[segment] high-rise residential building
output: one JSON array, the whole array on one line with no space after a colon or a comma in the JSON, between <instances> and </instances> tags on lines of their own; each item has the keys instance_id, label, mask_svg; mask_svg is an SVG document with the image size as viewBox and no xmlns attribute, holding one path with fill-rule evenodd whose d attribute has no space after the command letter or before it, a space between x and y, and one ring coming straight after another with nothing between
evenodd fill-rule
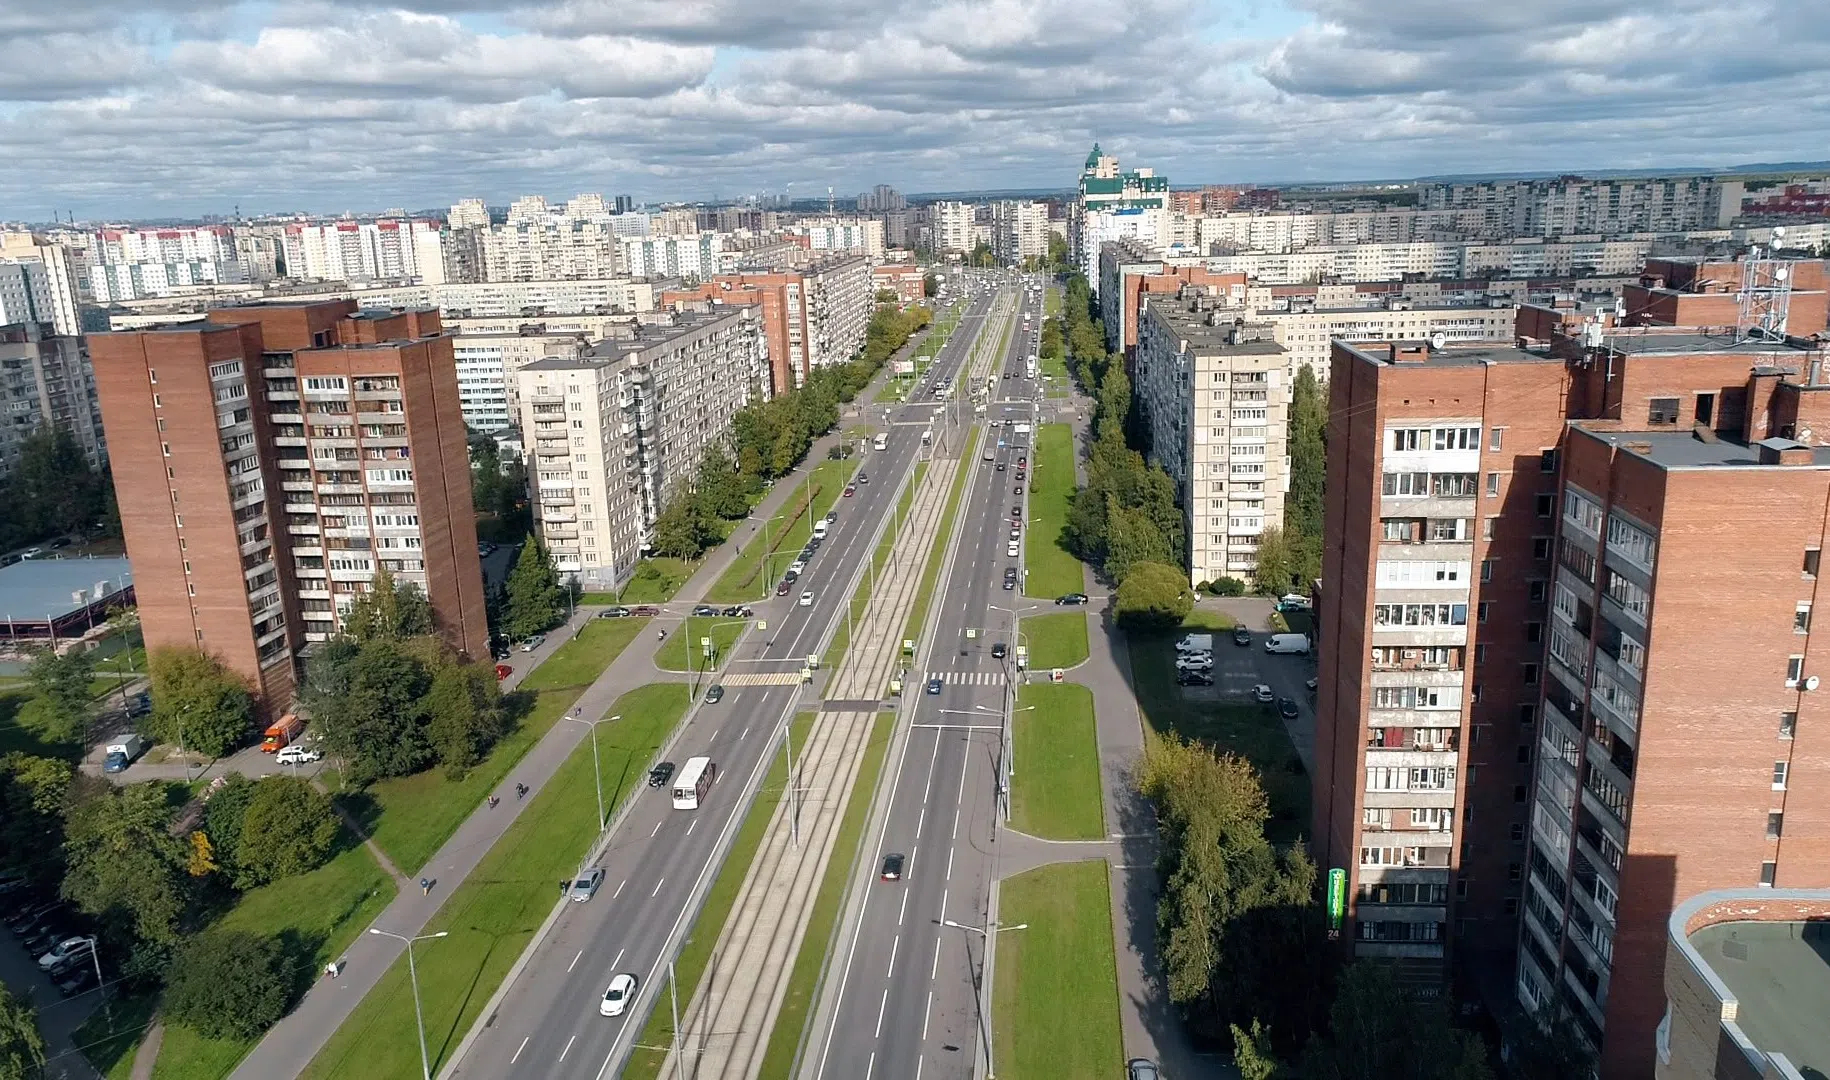
<instances>
[{"instance_id":1,"label":"high-rise residential building","mask_svg":"<svg viewBox=\"0 0 1830 1080\"><path fill-rule=\"evenodd\" d=\"M1039 260L1047 256L1049 232L1047 203L1023 200L1002 200L992 204L992 245L994 256L1005 265L1021 265L1027 258Z\"/></svg>"},{"instance_id":2,"label":"high-rise residential building","mask_svg":"<svg viewBox=\"0 0 1830 1080\"><path fill-rule=\"evenodd\" d=\"M633 277L685 277L703 279L731 270L735 253L727 252L726 235L716 232L686 234L666 233L641 237L617 238L623 271Z\"/></svg>"},{"instance_id":3,"label":"high-rise residential building","mask_svg":"<svg viewBox=\"0 0 1830 1080\"><path fill-rule=\"evenodd\" d=\"M759 308L772 392L782 394L802 384L813 369L851 361L863 347L868 324L875 307L875 284L868 259L837 257L791 271L743 271L721 275L694 288L665 291L659 299L663 308L726 304L756 304Z\"/></svg>"},{"instance_id":4,"label":"high-rise residential building","mask_svg":"<svg viewBox=\"0 0 1830 1080\"><path fill-rule=\"evenodd\" d=\"M906 199L892 186L878 183L872 191L859 195L856 203L858 211L868 213L879 213L904 210L907 205Z\"/></svg>"},{"instance_id":5,"label":"high-rise residential building","mask_svg":"<svg viewBox=\"0 0 1830 1080\"><path fill-rule=\"evenodd\" d=\"M1829 749L1812 704L1811 612L1830 494L1830 406L1822 329L1822 263L1792 265L1793 336L1651 323L1662 316L1721 315L1710 283L1745 268L1729 264L1663 268L1642 309L1585 320L1527 306L1509 343L1334 342L1324 560L1317 607L1319 667L1314 834L1317 862L1347 876L1346 952L1392 960L1415 985L1440 989L1454 976L1464 994L1568 1012L1609 1077L1652 1077L1665 1000L1673 906L1711 889L1821 888L1830 883ZM1511 967L1510 987L1491 977Z\"/></svg>"},{"instance_id":6,"label":"high-rise residential building","mask_svg":"<svg viewBox=\"0 0 1830 1080\"><path fill-rule=\"evenodd\" d=\"M1177 487L1177 501L1184 511L1190 582L1200 584L1228 577L1243 581L1254 580L1260 536L1268 525L1281 527L1288 484L1287 445L1290 371L1284 348L1273 340L1269 328L1218 315L1193 288L1181 296L1154 297L1145 303L1133 374L1134 395L1150 432L1149 460L1162 466Z\"/></svg>"},{"instance_id":7,"label":"high-rise residential building","mask_svg":"<svg viewBox=\"0 0 1830 1080\"><path fill-rule=\"evenodd\" d=\"M956 201L944 201L931 204L929 208L934 250L938 253L956 252L970 255L976 244L975 224L977 208L976 204Z\"/></svg>"},{"instance_id":8,"label":"high-rise residential building","mask_svg":"<svg viewBox=\"0 0 1830 1080\"><path fill-rule=\"evenodd\" d=\"M431 220L383 220L360 222L350 220L319 224L293 224L285 226L282 239L284 261L288 277L310 280L362 282L377 280L416 280L425 284L442 284L446 279L446 262L441 227Z\"/></svg>"},{"instance_id":9,"label":"high-rise residential building","mask_svg":"<svg viewBox=\"0 0 1830 1080\"><path fill-rule=\"evenodd\" d=\"M627 194L615 196L614 203L614 210L615 214L620 215L629 214L634 208L633 198Z\"/></svg>"},{"instance_id":10,"label":"high-rise residential building","mask_svg":"<svg viewBox=\"0 0 1830 1080\"><path fill-rule=\"evenodd\" d=\"M516 318L538 320L553 315L633 313L654 310L653 285L624 278L508 282L460 283L434 285L328 288L321 291L287 293L290 300L352 298L362 307L400 307L437 306L443 315L454 318Z\"/></svg>"},{"instance_id":11,"label":"high-rise residential building","mask_svg":"<svg viewBox=\"0 0 1830 1080\"><path fill-rule=\"evenodd\" d=\"M609 217L577 218L545 213L534 214L518 200L508 222L479 233L485 280L493 282L528 282L544 280L615 277L619 272L618 238Z\"/></svg>"},{"instance_id":12,"label":"high-rise residential building","mask_svg":"<svg viewBox=\"0 0 1830 1080\"><path fill-rule=\"evenodd\" d=\"M874 290L887 290L896 294L898 301L903 304L919 303L925 296L926 271L914 261L874 265L870 271Z\"/></svg>"},{"instance_id":13,"label":"high-rise residential building","mask_svg":"<svg viewBox=\"0 0 1830 1080\"><path fill-rule=\"evenodd\" d=\"M425 590L439 635L474 658L487 655L488 639L470 491L470 469L450 339L431 310L364 312L347 300L215 309L207 322L95 335L89 338L143 630L149 647L190 646L210 652L251 683L267 711L283 708L293 697L302 649L333 634L349 605L384 570Z\"/></svg>"},{"instance_id":14,"label":"high-rise residential building","mask_svg":"<svg viewBox=\"0 0 1830 1080\"><path fill-rule=\"evenodd\" d=\"M26 322L0 325L0 477L10 473L18 461L22 441L44 427L68 430L93 468L107 464L107 452L92 370L83 338L56 334L49 323Z\"/></svg>"},{"instance_id":15,"label":"high-rise residential building","mask_svg":"<svg viewBox=\"0 0 1830 1080\"><path fill-rule=\"evenodd\" d=\"M1471 182L1447 182L1418 185L1419 207L1426 210L1467 209L1479 211L1487 228L1505 235L1557 236L1579 234L1614 235L1639 232L1664 232L1717 227L1723 223L1723 186L1711 177L1685 177L1598 180L1579 177ZM1739 189L1729 200L1735 213L1739 211Z\"/></svg>"},{"instance_id":16,"label":"high-rise residential building","mask_svg":"<svg viewBox=\"0 0 1830 1080\"><path fill-rule=\"evenodd\" d=\"M481 198L466 198L451 206L447 219L447 225L452 229L469 228L487 228L491 225L490 213Z\"/></svg>"},{"instance_id":17,"label":"high-rise residential building","mask_svg":"<svg viewBox=\"0 0 1830 1080\"><path fill-rule=\"evenodd\" d=\"M1099 256L1104 243L1132 238L1157 249L1168 248L1171 213L1168 206L1168 180L1147 168L1121 172L1117 157L1103 154L1096 143L1088 156L1079 179L1079 195L1069 219L1069 245L1074 262L1096 294L1099 290Z\"/></svg>"},{"instance_id":18,"label":"high-rise residential building","mask_svg":"<svg viewBox=\"0 0 1830 1080\"><path fill-rule=\"evenodd\" d=\"M98 303L171 295L193 286L240 283L247 278L236 251L233 229L223 226L139 230L104 229L98 234L90 252L89 279L91 292Z\"/></svg>"},{"instance_id":19,"label":"high-rise residential building","mask_svg":"<svg viewBox=\"0 0 1830 1080\"><path fill-rule=\"evenodd\" d=\"M517 373L523 366L549 358L569 358L578 356L589 341L582 332L548 331L542 324L526 324L489 331L458 329L454 347L460 405L465 425L479 432L494 432L519 422Z\"/></svg>"},{"instance_id":20,"label":"high-rise residential building","mask_svg":"<svg viewBox=\"0 0 1830 1080\"><path fill-rule=\"evenodd\" d=\"M21 322L49 322L57 335L74 336L85 332L82 319L85 279L79 268L84 260L81 251L60 240L26 232L0 232L0 323Z\"/></svg>"},{"instance_id":21,"label":"high-rise residential building","mask_svg":"<svg viewBox=\"0 0 1830 1080\"><path fill-rule=\"evenodd\" d=\"M734 306L711 311L678 313L670 325L645 327L631 335L604 339L573 358L552 358L531 363L518 371L522 434L526 442L536 525L558 568L592 587L618 587L630 577L649 542L654 521L678 487L688 482L708 446L725 441L737 410L768 395L760 323L752 306Z\"/></svg>"},{"instance_id":22,"label":"high-rise residential building","mask_svg":"<svg viewBox=\"0 0 1830 1080\"><path fill-rule=\"evenodd\" d=\"M885 249L884 226L882 220L867 218L863 219L831 219L797 222L789 229L792 235L805 237L809 249L823 255L838 253L859 253L873 260L882 258Z\"/></svg>"}]
</instances>

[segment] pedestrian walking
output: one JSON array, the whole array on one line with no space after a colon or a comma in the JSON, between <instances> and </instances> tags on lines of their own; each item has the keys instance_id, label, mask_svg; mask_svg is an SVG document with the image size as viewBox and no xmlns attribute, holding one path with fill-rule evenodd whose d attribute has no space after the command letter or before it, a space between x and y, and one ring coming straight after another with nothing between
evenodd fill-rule
<instances>
[{"instance_id":1,"label":"pedestrian walking","mask_svg":"<svg viewBox=\"0 0 1830 1080\"><path fill-rule=\"evenodd\" d=\"M429 895L431 884L430 880L422 877L419 881L419 884L422 889L422 895Z\"/></svg>"}]
</instances>

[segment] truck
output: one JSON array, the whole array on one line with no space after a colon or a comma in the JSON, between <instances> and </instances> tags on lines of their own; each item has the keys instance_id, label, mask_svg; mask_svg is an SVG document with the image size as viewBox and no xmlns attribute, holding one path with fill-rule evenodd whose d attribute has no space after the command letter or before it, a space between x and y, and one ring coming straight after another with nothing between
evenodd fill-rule
<instances>
[{"instance_id":1,"label":"truck","mask_svg":"<svg viewBox=\"0 0 1830 1080\"><path fill-rule=\"evenodd\" d=\"M1201 634L1187 634L1176 643L1176 650L1180 653L1211 653L1213 649L1213 636L1210 632Z\"/></svg>"},{"instance_id":2,"label":"truck","mask_svg":"<svg viewBox=\"0 0 1830 1080\"><path fill-rule=\"evenodd\" d=\"M1031 433L1031 424L1026 422L1016 422L1013 428L1014 434L1021 435L1026 435Z\"/></svg>"},{"instance_id":3,"label":"truck","mask_svg":"<svg viewBox=\"0 0 1830 1080\"><path fill-rule=\"evenodd\" d=\"M262 752L272 754L297 740L304 731L306 724L295 715L288 714L265 730L261 748Z\"/></svg>"},{"instance_id":4,"label":"truck","mask_svg":"<svg viewBox=\"0 0 1830 1080\"><path fill-rule=\"evenodd\" d=\"M1272 635L1266 640L1265 649L1266 653L1283 654L1307 654L1311 647L1309 638L1302 634L1285 633Z\"/></svg>"},{"instance_id":5,"label":"truck","mask_svg":"<svg viewBox=\"0 0 1830 1080\"><path fill-rule=\"evenodd\" d=\"M148 742L144 737L136 733L130 733L117 736L105 746L104 770L110 774L123 771L147 750Z\"/></svg>"},{"instance_id":6,"label":"truck","mask_svg":"<svg viewBox=\"0 0 1830 1080\"><path fill-rule=\"evenodd\" d=\"M887 449L887 433L883 432L876 433L873 445L876 451L883 451Z\"/></svg>"}]
</instances>

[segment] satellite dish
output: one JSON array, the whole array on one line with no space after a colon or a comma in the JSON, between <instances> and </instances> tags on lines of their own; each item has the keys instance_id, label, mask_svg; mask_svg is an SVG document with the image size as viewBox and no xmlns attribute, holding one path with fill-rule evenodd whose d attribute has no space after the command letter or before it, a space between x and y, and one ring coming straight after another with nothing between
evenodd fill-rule
<instances>
[{"instance_id":1,"label":"satellite dish","mask_svg":"<svg viewBox=\"0 0 1830 1080\"><path fill-rule=\"evenodd\" d=\"M1782 239L1786 231L1784 226L1774 226L1771 234L1774 240Z\"/></svg>"},{"instance_id":2,"label":"satellite dish","mask_svg":"<svg viewBox=\"0 0 1830 1080\"><path fill-rule=\"evenodd\" d=\"M1430 339L1431 348L1435 350L1440 350L1444 348L1446 344L1446 337L1442 332L1433 333Z\"/></svg>"},{"instance_id":3,"label":"satellite dish","mask_svg":"<svg viewBox=\"0 0 1830 1080\"><path fill-rule=\"evenodd\" d=\"M1809 691L1814 691L1818 688L1820 681L1818 676L1813 675L1806 677L1803 683L1803 688Z\"/></svg>"},{"instance_id":4,"label":"satellite dish","mask_svg":"<svg viewBox=\"0 0 1830 1080\"><path fill-rule=\"evenodd\" d=\"M1784 266L1780 266L1774 270L1775 279L1779 281L1784 281L1787 277L1789 272L1788 268Z\"/></svg>"}]
</instances>

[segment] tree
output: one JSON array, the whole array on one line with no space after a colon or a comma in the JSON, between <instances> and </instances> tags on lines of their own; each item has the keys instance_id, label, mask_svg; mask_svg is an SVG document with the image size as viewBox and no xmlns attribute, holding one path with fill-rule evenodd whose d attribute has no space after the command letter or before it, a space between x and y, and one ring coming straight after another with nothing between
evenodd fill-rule
<instances>
[{"instance_id":1,"label":"tree","mask_svg":"<svg viewBox=\"0 0 1830 1080\"><path fill-rule=\"evenodd\" d=\"M707 446L695 476L696 495L705 513L727 520L739 520L749 514L751 486L738 471L735 463L723 447L715 443Z\"/></svg>"},{"instance_id":2,"label":"tree","mask_svg":"<svg viewBox=\"0 0 1830 1080\"><path fill-rule=\"evenodd\" d=\"M376 779L415 773L431 762L435 755L427 734L425 694L431 680L423 664L396 642L378 640L358 645L350 641L330 642L315 652L309 664L304 702L323 734L326 747L345 761L347 778L360 786Z\"/></svg>"},{"instance_id":3,"label":"tree","mask_svg":"<svg viewBox=\"0 0 1830 1080\"><path fill-rule=\"evenodd\" d=\"M423 591L413 582L400 583L384 566L377 573L369 590L356 596L343 620L343 631L359 641L377 638L401 639L431 633L434 627L431 606Z\"/></svg>"},{"instance_id":4,"label":"tree","mask_svg":"<svg viewBox=\"0 0 1830 1080\"><path fill-rule=\"evenodd\" d=\"M428 738L449 776L456 778L475 765L504 732L506 719L501 707L499 686L492 670L480 664L463 665L448 661L436 668L424 702L428 715Z\"/></svg>"},{"instance_id":5,"label":"tree","mask_svg":"<svg viewBox=\"0 0 1830 1080\"><path fill-rule=\"evenodd\" d=\"M179 646L155 649L149 654L148 665L152 680L153 711L144 723L149 734L162 743L177 743L217 759L243 744L254 731L255 715L253 697L242 680L215 657L196 648Z\"/></svg>"},{"instance_id":6,"label":"tree","mask_svg":"<svg viewBox=\"0 0 1830 1080\"><path fill-rule=\"evenodd\" d=\"M1058 234L1051 232L1048 237L1047 242L1046 264L1052 270L1059 270L1066 267L1070 254L1066 239Z\"/></svg>"},{"instance_id":7,"label":"tree","mask_svg":"<svg viewBox=\"0 0 1830 1080\"><path fill-rule=\"evenodd\" d=\"M186 942L175 954L162 1003L163 1015L207 1038L251 1040L276 1023L286 1012L298 974L276 939L245 931L216 929Z\"/></svg>"},{"instance_id":8,"label":"tree","mask_svg":"<svg viewBox=\"0 0 1830 1080\"><path fill-rule=\"evenodd\" d=\"M675 490L656 519L653 532L653 549L656 554L685 559L696 559L719 540L702 503L685 485L676 485Z\"/></svg>"},{"instance_id":9,"label":"tree","mask_svg":"<svg viewBox=\"0 0 1830 1080\"><path fill-rule=\"evenodd\" d=\"M310 871L323 864L329 857L341 826L328 797L303 779L285 776L269 776L257 781L243 821L237 854L236 885L245 889Z\"/></svg>"},{"instance_id":10,"label":"tree","mask_svg":"<svg viewBox=\"0 0 1830 1080\"><path fill-rule=\"evenodd\" d=\"M209 836L201 829L190 834L190 852L185 870L192 878L204 878L220 869L215 857L214 848Z\"/></svg>"},{"instance_id":11,"label":"tree","mask_svg":"<svg viewBox=\"0 0 1830 1080\"><path fill-rule=\"evenodd\" d=\"M472 439L470 446L472 472L473 508L480 513L493 513L499 508L502 486L502 467L498 444L490 436Z\"/></svg>"},{"instance_id":12,"label":"tree","mask_svg":"<svg viewBox=\"0 0 1830 1080\"><path fill-rule=\"evenodd\" d=\"M1305 1080L1491 1080L1484 1050L1476 1035L1453 1028L1441 1003L1420 1001L1403 994L1389 965L1363 960L1347 965L1337 981L1336 996L1329 1013L1329 1033L1311 1038L1304 1051L1301 1074Z\"/></svg>"},{"instance_id":13,"label":"tree","mask_svg":"<svg viewBox=\"0 0 1830 1080\"><path fill-rule=\"evenodd\" d=\"M1573 1077L1587 1077L1593 1074L1595 1062L1593 1054L1565 1005L1560 1000L1548 1008L1542 1008L1506 1033L1508 1073L1519 1080L1562 1080Z\"/></svg>"},{"instance_id":14,"label":"tree","mask_svg":"<svg viewBox=\"0 0 1830 1080\"><path fill-rule=\"evenodd\" d=\"M39 1077L47 1061L44 1039L38 1028L36 1008L13 995L6 987L0 985L0 1080L34 1080Z\"/></svg>"},{"instance_id":15,"label":"tree","mask_svg":"<svg viewBox=\"0 0 1830 1080\"><path fill-rule=\"evenodd\" d=\"M1275 1080L1281 1070L1271 1048L1269 1033L1258 1019L1254 1018L1251 1022L1249 1031L1243 1030L1238 1024L1229 1025L1235 1048L1233 1061L1243 1080Z\"/></svg>"},{"instance_id":16,"label":"tree","mask_svg":"<svg viewBox=\"0 0 1830 1080\"><path fill-rule=\"evenodd\" d=\"M564 595L555 569L541 541L534 537L524 545L506 583L507 601L503 621L503 630L512 639L522 639L546 630L557 624L562 617Z\"/></svg>"},{"instance_id":17,"label":"tree","mask_svg":"<svg viewBox=\"0 0 1830 1080\"><path fill-rule=\"evenodd\" d=\"M179 919L186 906L185 869L188 862L187 845L168 832L172 812L163 783L151 782L107 790L71 808L66 825L65 855L68 867L61 891L76 907L142 939L175 941Z\"/></svg>"},{"instance_id":18,"label":"tree","mask_svg":"<svg viewBox=\"0 0 1830 1080\"><path fill-rule=\"evenodd\" d=\"M1257 565L1254 575L1255 590L1260 594L1272 596L1280 595L1292 588L1296 577L1296 557L1285 537L1283 529L1268 525L1260 536L1256 555Z\"/></svg>"},{"instance_id":19,"label":"tree","mask_svg":"<svg viewBox=\"0 0 1830 1080\"><path fill-rule=\"evenodd\" d=\"M110 504L103 477L91 465L70 429L43 425L19 442L17 463L0 490L0 505L6 505L7 513L0 516L0 549L9 549L25 542L63 534L88 534L98 521L106 524Z\"/></svg>"},{"instance_id":20,"label":"tree","mask_svg":"<svg viewBox=\"0 0 1830 1080\"><path fill-rule=\"evenodd\" d=\"M1291 465L1290 490L1286 503L1285 530L1293 556L1293 572L1299 581L1308 581L1320 576L1326 463L1326 404L1312 369L1307 365L1300 365L1293 385L1289 429L1289 445Z\"/></svg>"},{"instance_id":21,"label":"tree","mask_svg":"<svg viewBox=\"0 0 1830 1080\"><path fill-rule=\"evenodd\" d=\"M236 869L245 815L254 795L255 781L242 774L231 774L205 804L202 832L207 833L211 846L211 853L216 866L233 881Z\"/></svg>"},{"instance_id":22,"label":"tree","mask_svg":"<svg viewBox=\"0 0 1830 1080\"><path fill-rule=\"evenodd\" d=\"M900 303L900 298L895 290L883 288L875 290L874 299L877 304L885 304L896 305Z\"/></svg>"},{"instance_id":23,"label":"tree","mask_svg":"<svg viewBox=\"0 0 1830 1080\"><path fill-rule=\"evenodd\" d=\"M19 722L50 742L71 742L81 737L90 714L91 698L89 689L95 666L92 654L85 649L73 648L61 654L53 650L40 651L34 658L28 669L28 681L35 695L20 711Z\"/></svg>"},{"instance_id":24,"label":"tree","mask_svg":"<svg viewBox=\"0 0 1830 1080\"><path fill-rule=\"evenodd\" d=\"M1158 562L1143 561L1133 564L1118 586L1116 597L1115 618L1126 629L1164 629L1179 625L1193 609L1193 594L1186 576L1178 568Z\"/></svg>"},{"instance_id":25,"label":"tree","mask_svg":"<svg viewBox=\"0 0 1830 1080\"><path fill-rule=\"evenodd\" d=\"M940 284L940 277L934 273L927 273L923 279L923 295L927 298L932 298L938 295Z\"/></svg>"}]
</instances>

